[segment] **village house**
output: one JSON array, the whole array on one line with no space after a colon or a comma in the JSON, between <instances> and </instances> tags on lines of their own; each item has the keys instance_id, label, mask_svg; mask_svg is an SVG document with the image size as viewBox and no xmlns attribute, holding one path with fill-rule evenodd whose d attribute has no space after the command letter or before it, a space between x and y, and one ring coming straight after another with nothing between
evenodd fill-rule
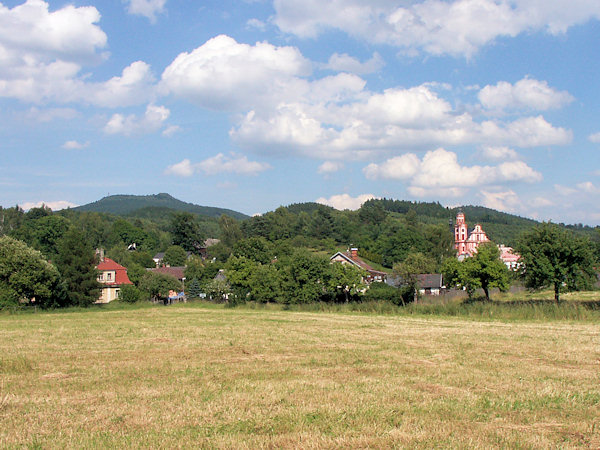
<instances>
[{"instance_id":1,"label":"village house","mask_svg":"<svg viewBox=\"0 0 600 450\"><path fill-rule=\"evenodd\" d=\"M367 272L367 276L364 281L367 283L385 281L387 274L386 272L378 271L373 268L359 257L357 248L351 248L346 252L338 252L330 258L330 262L338 262L342 264L350 264L359 268Z\"/></svg>"},{"instance_id":2,"label":"village house","mask_svg":"<svg viewBox=\"0 0 600 450\"><path fill-rule=\"evenodd\" d=\"M127 273L127 269L123 266L117 263L111 259L103 256L103 252L100 252L100 261L97 267L96 267L99 272L97 280L102 286L100 299L98 299L96 303L108 303L118 298L121 286L134 284L129 279Z\"/></svg>"}]
</instances>

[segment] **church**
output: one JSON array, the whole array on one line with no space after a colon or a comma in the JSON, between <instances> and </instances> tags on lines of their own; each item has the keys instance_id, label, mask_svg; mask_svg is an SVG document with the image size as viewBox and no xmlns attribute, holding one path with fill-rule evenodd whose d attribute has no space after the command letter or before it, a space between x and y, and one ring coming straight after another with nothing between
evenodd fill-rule
<instances>
[{"instance_id":1,"label":"church","mask_svg":"<svg viewBox=\"0 0 600 450\"><path fill-rule=\"evenodd\" d=\"M467 224L465 221L465 216L463 212L459 211L456 217L456 222L454 228L455 248L457 251L458 257L462 259L462 258L474 255L478 246L483 243L490 241L480 224L476 224L472 230L468 230Z\"/></svg>"}]
</instances>

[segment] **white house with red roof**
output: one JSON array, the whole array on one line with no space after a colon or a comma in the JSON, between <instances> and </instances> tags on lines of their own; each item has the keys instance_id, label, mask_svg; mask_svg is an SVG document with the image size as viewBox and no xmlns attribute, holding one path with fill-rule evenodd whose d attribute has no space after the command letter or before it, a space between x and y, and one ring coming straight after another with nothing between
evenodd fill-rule
<instances>
[{"instance_id":1,"label":"white house with red roof","mask_svg":"<svg viewBox=\"0 0 600 450\"><path fill-rule=\"evenodd\" d=\"M127 269L123 266L117 263L111 259L106 257L102 257L100 262L96 268L99 272L97 281L102 284L101 295L99 299L96 303L108 303L118 298L118 296L121 286L134 284L129 279L127 273Z\"/></svg>"}]
</instances>

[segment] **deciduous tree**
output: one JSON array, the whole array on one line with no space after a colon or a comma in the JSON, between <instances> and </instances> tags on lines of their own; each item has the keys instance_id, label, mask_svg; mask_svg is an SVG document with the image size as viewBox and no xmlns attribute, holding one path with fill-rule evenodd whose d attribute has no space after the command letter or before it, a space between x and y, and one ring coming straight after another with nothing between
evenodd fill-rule
<instances>
[{"instance_id":1,"label":"deciduous tree","mask_svg":"<svg viewBox=\"0 0 600 450\"><path fill-rule=\"evenodd\" d=\"M590 287L595 276L595 272L593 268L594 261L592 248L589 240L575 236L570 232L562 229L551 223L543 223L522 235L515 249L520 254L521 274L525 281L527 287L536 289L553 286L555 301L560 302L560 293L564 291L585 289Z\"/></svg>"}]
</instances>

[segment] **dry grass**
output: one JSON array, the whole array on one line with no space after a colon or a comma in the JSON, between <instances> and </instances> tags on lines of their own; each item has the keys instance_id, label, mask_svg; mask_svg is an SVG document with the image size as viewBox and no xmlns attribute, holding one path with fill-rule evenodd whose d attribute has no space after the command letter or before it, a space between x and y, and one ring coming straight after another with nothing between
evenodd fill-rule
<instances>
[{"instance_id":1,"label":"dry grass","mask_svg":"<svg viewBox=\"0 0 600 450\"><path fill-rule=\"evenodd\" d=\"M562 447L600 447L600 360L599 324L569 323L511 323L343 314L215 309L179 305L173 307L0 316L0 447L68 448L125 447L295 448L488 447L533 448Z\"/></svg>"}]
</instances>

